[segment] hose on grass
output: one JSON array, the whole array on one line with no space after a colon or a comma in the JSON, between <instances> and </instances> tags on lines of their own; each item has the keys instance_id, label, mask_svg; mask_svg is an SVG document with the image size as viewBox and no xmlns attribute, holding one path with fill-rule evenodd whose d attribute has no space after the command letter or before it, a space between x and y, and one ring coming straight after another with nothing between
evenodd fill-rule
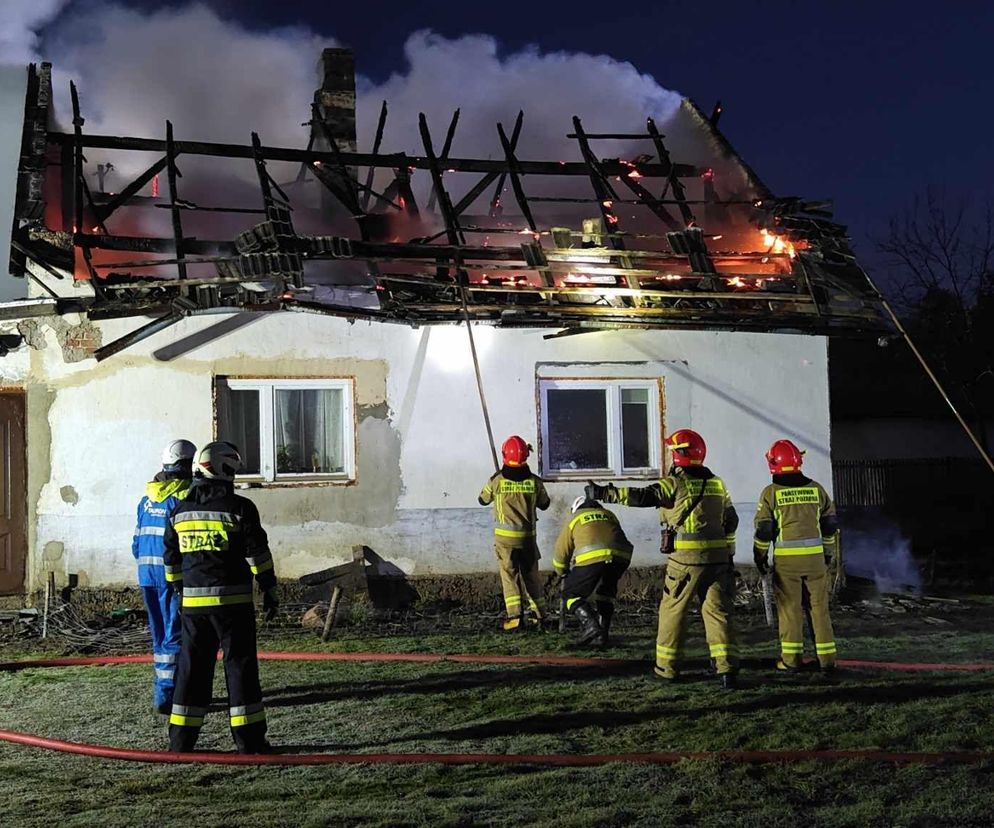
<instances>
[{"instance_id":1,"label":"hose on grass","mask_svg":"<svg viewBox=\"0 0 994 828\"><path fill-rule=\"evenodd\" d=\"M917 764L926 765L971 764L994 761L994 752L894 752L874 750L800 750L790 751L756 750L685 751L609 754L410 753L291 753L244 754L220 752L179 753L133 749L67 741L10 730L0 730L0 741L101 759L168 764L256 765L302 766L307 765L386 764L508 765L589 767L615 763L669 765L688 760L714 760L752 764L812 761L868 761L892 764ZM645 663L637 659L614 659L593 657L416 653L265 652L258 653L260 660L282 661L462 663L487 664L520 664L580 667L607 667ZM152 655L49 658L0 662L0 671L16 671L24 669L152 663ZM839 662L842 667L904 671L955 671L976 672L994 669L994 663L906 663L851 660Z\"/></svg>"},{"instance_id":2,"label":"hose on grass","mask_svg":"<svg viewBox=\"0 0 994 828\"><path fill-rule=\"evenodd\" d=\"M896 752L865 750L760 751L684 751L608 754L409 753L378 753L246 754L219 752L188 752L147 751L66 741L0 729L0 741L101 759L166 764L254 765L298 766L311 765L396 764L491 765L522 765L564 767L590 767L615 763L634 764L670 765L689 760L714 760L751 764L790 763L804 761L869 761L892 764L944 765L955 764L976 764L994 760L993 752Z\"/></svg>"}]
</instances>

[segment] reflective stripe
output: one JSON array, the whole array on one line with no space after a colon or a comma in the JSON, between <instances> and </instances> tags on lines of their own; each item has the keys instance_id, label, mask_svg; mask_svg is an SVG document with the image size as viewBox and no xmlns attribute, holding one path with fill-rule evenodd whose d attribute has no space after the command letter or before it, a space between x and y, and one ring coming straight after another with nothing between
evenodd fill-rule
<instances>
[{"instance_id":1,"label":"reflective stripe","mask_svg":"<svg viewBox=\"0 0 994 828\"><path fill-rule=\"evenodd\" d=\"M775 543L774 554L777 556L791 556L823 554L824 551L821 538L813 538L790 540L777 540Z\"/></svg>"},{"instance_id":2,"label":"reflective stripe","mask_svg":"<svg viewBox=\"0 0 994 828\"><path fill-rule=\"evenodd\" d=\"M206 596L202 597L187 597L185 594L181 602L184 607L198 607L245 604L252 604L254 597L250 594L235 594L231 595Z\"/></svg>"},{"instance_id":3,"label":"reflective stripe","mask_svg":"<svg viewBox=\"0 0 994 828\"><path fill-rule=\"evenodd\" d=\"M174 703L172 706L172 712L180 715L191 716L205 716L208 710L208 707L191 706L187 706Z\"/></svg>"},{"instance_id":4,"label":"reflective stripe","mask_svg":"<svg viewBox=\"0 0 994 828\"><path fill-rule=\"evenodd\" d=\"M582 546L576 550L574 554L574 562L579 565L587 562L603 560L609 561L614 557L629 560L631 556L630 552L603 547L596 544Z\"/></svg>"},{"instance_id":5,"label":"reflective stripe","mask_svg":"<svg viewBox=\"0 0 994 828\"><path fill-rule=\"evenodd\" d=\"M139 536L164 536L165 531L165 527L147 526L143 526L135 533Z\"/></svg>"},{"instance_id":6,"label":"reflective stripe","mask_svg":"<svg viewBox=\"0 0 994 828\"><path fill-rule=\"evenodd\" d=\"M611 513L601 510L590 509L582 511L573 518L569 524L569 530L573 530L578 523L583 524L594 522L613 522L615 517Z\"/></svg>"},{"instance_id":7,"label":"reflective stripe","mask_svg":"<svg viewBox=\"0 0 994 828\"><path fill-rule=\"evenodd\" d=\"M177 654L155 654L153 657L155 663L160 664L174 664L177 660Z\"/></svg>"},{"instance_id":8,"label":"reflective stripe","mask_svg":"<svg viewBox=\"0 0 994 828\"><path fill-rule=\"evenodd\" d=\"M553 562L554 569L558 572L565 571L567 565L558 561Z\"/></svg>"},{"instance_id":9,"label":"reflective stripe","mask_svg":"<svg viewBox=\"0 0 994 828\"><path fill-rule=\"evenodd\" d=\"M696 550L700 550L724 548L728 547L728 542L723 538L703 540L684 540L679 534L675 541L675 549Z\"/></svg>"},{"instance_id":10,"label":"reflective stripe","mask_svg":"<svg viewBox=\"0 0 994 828\"><path fill-rule=\"evenodd\" d=\"M516 604L521 604L521 596L510 596L505 598L505 603L509 605Z\"/></svg>"},{"instance_id":11,"label":"reflective stripe","mask_svg":"<svg viewBox=\"0 0 994 828\"><path fill-rule=\"evenodd\" d=\"M139 556L137 560L137 565L161 566L165 564L162 556Z\"/></svg>"},{"instance_id":12,"label":"reflective stripe","mask_svg":"<svg viewBox=\"0 0 994 828\"><path fill-rule=\"evenodd\" d=\"M230 716L230 727L238 727L266 721L266 715L264 710L247 715L241 716Z\"/></svg>"},{"instance_id":13,"label":"reflective stripe","mask_svg":"<svg viewBox=\"0 0 994 828\"><path fill-rule=\"evenodd\" d=\"M571 598L567 598L565 603L567 610L572 609L573 605L582 599L578 597Z\"/></svg>"},{"instance_id":14,"label":"reflective stripe","mask_svg":"<svg viewBox=\"0 0 994 828\"><path fill-rule=\"evenodd\" d=\"M509 524L497 524L494 529L495 535L503 537L522 538L535 536L535 530L517 525Z\"/></svg>"},{"instance_id":15,"label":"reflective stripe","mask_svg":"<svg viewBox=\"0 0 994 828\"><path fill-rule=\"evenodd\" d=\"M676 485L675 481L665 478L660 480L658 484L662 492L671 498L676 490Z\"/></svg>"},{"instance_id":16,"label":"reflective stripe","mask_svg":"<svg viewBox=\"0 0 994 828\"><path fill-rule=\"evenodd\" d=\"M207 707L186 706L174 703L172 707L169 723L184 726L198 727L203 725L205 716L207 712Z\"/></svg>"},{"instance_id":17,"label":"reflective stripe","mask_svg":"<svg viewBox=\"0 0 994 828\"><path fill-rule=\"evenodd\" d=\"M711 657L726 656L735 652L735 646L728 644L709 644L709 650Z\"/></svg>"},{"instance_id":18,"label":"reflective stripe","mask_svg":"<svg viewBox=\"0 0 994 828\"><path fill-rule=\"evenodd\" d=\"M803 642L797 642L781 641L781 649L783 653L790 654L799 654L803 652Z\"/></svg>"},{"instance_id":19,"label":"reflective stripe","mask_svg":"<svg viewBox=\"0 0 994 828\"><path fill-rule=\"evenodd\" d=\"M238 525L240 522L240 516L235 514L218 511L209 511L192 510L176 513L171 517L174 525L180 522L192 520L218 521L232 525Z\"/></svg>"},{"instance_id":20,"label":"reflective stripe","mask_svg":"<svg viewBox=\"0 0 994 828\"><path fill-rule=\"evenodd\" d=\"M678 652L677 648L660 645L656 644L656 652L657 656L671 657L671 658L676 656Z\"/></svg>"},{"instance_id":21,"label":"reflective stripe","mask_svg":"<svg viewBox=\"0 0 994 828\"><path fill-rule=\"evenodd\" d=\"M156 678L165 679L174 679L175 675L175 667L170 669L156 669L154 670Z\"/></svg>"},{"instance_id":22,"label":"reflective stripe","mask_svg":"<svg viewBox=\"0 0 994 828\"><path fill-rule=\"evenodd\" d=\"M165 577L166 581L170 583L174 583L181 582L183 579L182 571L178 567L179 571L178 572L172 571L168 568L166 568Z\"/></svg>"},{"instance_id":23,"label":"reflective stripe","mask_svg":"<svg viewBox=\"0 0 994 828\"><path fill-rule=\"evenodd\" d=\"M233 706L229 707L229 714L231 717L247 715L263 711L264 707L263 703L261 702L248 705Z\"/></svg>"},{"instance_id":24,"label":"reflective stripe","mask_svg":"<svg viewBox=\"0 0 994 828\"><path fill-rule=\"evenodd\" d=\"M260 574L260 573L273 570L274 566L273 560L271 557L258 564L250 562L250 571L254 574Z\"/></svg>"},{"instance_id":25,"label":"reflective stripe","mask_svg":"<svg viewBox=\"0 0 994 828\"><path fill-rule=\"evenodd\" d=\"M184 597L214 596L252 593L252 583L246 584L226 585L207 587L184 587L183 593Z\"/></svg>"},{"instance_id":26,"label":"reflective stripe","mask_svg":"<svg viewBox=\"0 0 994 828\"><path fill-rule=\"evenodd\" d=\"M816 643L816 652L819 654L833 654L837 652L836 643L834 642Z\"/></svg>"},{"instance_id":27,"label":"reflective stripe","mask_svg":"<svg viewBox=\"0 0 994 828\"><path fill-rule=\"evenodd\" d=\"M768 551L769 545L769 541L761 541L757 539L754 542L754 548L764 552Z\"/></svg>"}]
</instances>

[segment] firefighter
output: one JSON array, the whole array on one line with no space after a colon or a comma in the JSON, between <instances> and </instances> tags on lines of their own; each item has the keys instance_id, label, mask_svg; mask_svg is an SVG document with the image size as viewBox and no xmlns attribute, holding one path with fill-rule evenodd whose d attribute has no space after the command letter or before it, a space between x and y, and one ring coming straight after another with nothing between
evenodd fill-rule
<instances>
[{"instance_id":1,"label":"firefighter","mask_svg":"<svg viewBox=\"0 0 994 828\"><path fill-rule=\"evenodd\" d=\"M192 464L197 449L191 441L175 439L165 447L161 455L162 468L146 486L146 493L138 504L136 528L133 538L132 551L137 563L138 581L146 607L152 642L154 675L153 705L160 714L169 715L172 704L176 662L180 647L181 635L178 599L166 581L163 556L164 552L163 541L168 518L177 503L186 497L192 481Z\"/></svg>"},{"instance_id":2,"label":"firefighter","mask_svg":"<svg viewBox=\"0 0 994 828\"><path fill-rule=\"evenodd\" d=\"M802 667L805 602L809 606L817 658L822 671L830 675L835 668L836 646L829 608L828 562L835 553L838 531L834 504L822 485L805 476L801 471L803 452L790 440L777 440L765 455L773 481L761 493L755 518L754 561L761 574L765 574L770 566L769 549L773 543L774 592L777 608L781 654L776 666L778 670L793 671Z\"/></svg>"},{"instance_id":3,"label":"firefighter","mask_svg":"<svg viewBox=\"0 0 994 828\"><path fill-rule=\"evenodd\" d=\"M210 442L198 455L198 477L187 498L177 505L165 530L165 576L182 594L182 639L169 732L171 751L187 752L194 748L212 696L214 668L219 647L223 651L231 730L237 750L242 753L259 753L268 750L266 717L262 702L256 648L256 628L253 599L253 574L262 591L267 620L273 618L278 607L273 561L257 510L253 502L234 493L233 480L243 463L236 447L228 442Z\"/></svg>"},{"instance_id":4,"label":"firefighter","mask_svg":"<svg viewBox=\"0 0 994 828\"><path fill-rule=\"evenodd\" d=\"M555 548L553 565L556 573L564 577L563 594L567 610L572 610L581 625L580 643L592 643L603 647L607 645L619 579L629 566L633 549L615 515L595 500L582 496L575 499L571 507L571 517L560 533ZM588 598L595 603L596 615L588 602Z\"/></svg>"},{"instance_id":5,"label":"firefighter","mask_svg":"<svg viewBox=\"0 0 994 828\"><path fill-rule=\"evenodd\" d=\"M722 686L729 689L735 688L738 665L732 622L734 583L734 543L738 517L724 482L703 465L706 454L706 444L699 434L688 428L672 433L666 443L671 452L672 466L667 476L651 486L643 488L605 486L589 483L586 490L589 497L633 507L659 507L662 527L662 552L668 556L659 613L655 673L661 679L672 681L678 678L678 661L684 638L686 613L695 597L699 601L711 658Z\"/></svg>"},{"instance_id":6,"label":"firefighter","mask_svg":"<svg viewBox=\"0 0 994 828\"><path fill-rule=\"evenodd\" d=\"M487 481L478 498L480 505L493 505L495 550L498 561L507 619L502 623L505 631L519 630L528 611L530 622L539 627L546 614L542 582L538 573L539 552L536 541L536 509L545 510L550 506L550 499L542 480L531 472L526 461L532 448L519 436L513 435L502 444L503 467Z\"/></svg>"}]
</instances>

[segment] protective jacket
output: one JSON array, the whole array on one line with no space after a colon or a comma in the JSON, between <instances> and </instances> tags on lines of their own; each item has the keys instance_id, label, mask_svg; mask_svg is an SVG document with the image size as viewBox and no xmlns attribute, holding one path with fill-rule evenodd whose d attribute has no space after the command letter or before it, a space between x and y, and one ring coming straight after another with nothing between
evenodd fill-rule
<instances>
[{"instance_id":1,"label":"protective jacket","mask_svg":"<svg viewBox=\"0 0 994 828\"><path fill-rule=\"evenodd\" d=\"M536 510L546 510L550 504L550 499L542 480L531 472L527 465L513 467L505 465L487 481L478 498L480 505L493 505L495 541L499 544L513 546L524 540L533 540L536 533Z\"/></svg>"},{"instance_id":2,"label":"protective jacket","mask_svg":"<svg viewBox=\"0 0 994 828\"><path fill-rule=\"evenodd\" d=\"M132 552L138 564L138 586L163 588L167 586L164 569L164 536L169 516L177 504L186 497L192 484L191 479L155 479L146 485L146 493L138 504L136 527L132 545Z\"/></svg>"},{"instance_id":3,"label":"protective jacket","mask_svg":"<svg viewBox=\"0 0 994 828\"><path fill-rule=\"evenodd\" d=\"M556 573L562 573L571 565L579 567L616 560L630 561L633 548L624 533L616 516L608 510L599 507L581 508L563 528L556 542L553 564Z\"/></svg>"},{"instance_id":4,"label":"protective jacket","mask_svg":"<svg viewBox=\"0 0 994 828\"><path fill-rule=\"evenodd\" d=\"M187 498L178 503L166 527L165 540L165 574L170 583L182 583L182 605L184 614L224 612L227 608L253 604L253 575L263 592L275 587L276 581L267 536L261 525L256 505L248 499L235 494L232 483L212 480L196 481Z\"/></svg>"},{"instance_id":5,"label":"protective jacket","mask_svg":"<svg viewBox=\"0 0 994 828\"><path fill-rule=\"evenodd\" d=\"M604 501L635 507L654 507L660 509L660 521L664 528L674 527L683 519L677 531L673 553L669 559L686 565L697 565L728 562L734 553L735 531L738 525L738 517L725 484L702 465L671 469L670 474L648 487L608 487ZM693 505L694 507L684 518L684 514Z\"/></svg>"},{"instance_id":6,"label":"protective jacket","mask_svg":"<svg viewBox=\"0 0 994 828\"><path fill-rule=\"evenodd\" d=\"M838 528L834 504L824 488L818 483L799 473L774 475L773 480L761 493L755 518L754 558L765 563L771 542L774 546L774 555L778 566L787 565L791 570L821 572L825 571L825 556L835 554Z\"/></svg>"}]
</instances>

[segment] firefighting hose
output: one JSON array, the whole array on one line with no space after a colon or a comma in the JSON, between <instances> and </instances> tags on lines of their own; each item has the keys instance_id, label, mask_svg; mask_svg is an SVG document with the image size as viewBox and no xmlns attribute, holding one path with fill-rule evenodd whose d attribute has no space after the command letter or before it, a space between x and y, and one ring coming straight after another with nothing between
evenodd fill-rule
<instances>
[{"instance_id":1,"label":"firefighting hose","mask_svg":"<svg viewBox=\"0 0 994 828\"><path fill-rule=\"evenodd\" d=\"M73 742L11 730L0 730L0 741L102 759L163 764L256 765L424 765L532 765L558 767L589 767L615 763L669 765L689 760L718 760L753 764L807 761L848 761L857 760L895 764L968 764L994 761L994 752L897 752L874 750L750 750L674 751L642 753L578 754L547 753L533 754L505 753L277 753L255 754L210 752L176 753ZM645 663L639 659L591 658L572 656L513 656L430 653L379 653L259 652L260 661L334 661L499 664L529 664L553 666L614 667ZM152 655L77 657L0 662L0 673L28 669L152 663ZM909 664L898 662L842 660L839 666L905 672L983 672L994 670L994 662L969 663Z\"/></svg>"},{"instance_id":2,"label":"firefighting hose","mask_svg":"<svg viewBox=\"0 0 994 828\"><path fill-rule=\"evenodd\" d=\"M133 749L69 741L5 729L0 731L0 741L14 744L95 758L162 764L254 765L300 766L309 765L396 764L572 766L600 766L612 763L670 765L689 760L713 760L754 764L808 761L869 761L891 764L941 765L982 763L994 760L994 752L894 752L875 750L802 750L798 751L754 750L683 751L607 754L410 753L289 753L247 754L216 752L173 753L165 751ZM393 653L261 652L258 659L279 661L450 662L486 664L534 664L554 666L610 666L642 664L642 660L548 656L492 656L467 654ZM77 657L0 662L0 672L39 668L152 663L152 655ZM923 664L845 660L839 666L906 672L939 671L980 672L994 670L994 663Z\"/></svg>"}]
</instances>

